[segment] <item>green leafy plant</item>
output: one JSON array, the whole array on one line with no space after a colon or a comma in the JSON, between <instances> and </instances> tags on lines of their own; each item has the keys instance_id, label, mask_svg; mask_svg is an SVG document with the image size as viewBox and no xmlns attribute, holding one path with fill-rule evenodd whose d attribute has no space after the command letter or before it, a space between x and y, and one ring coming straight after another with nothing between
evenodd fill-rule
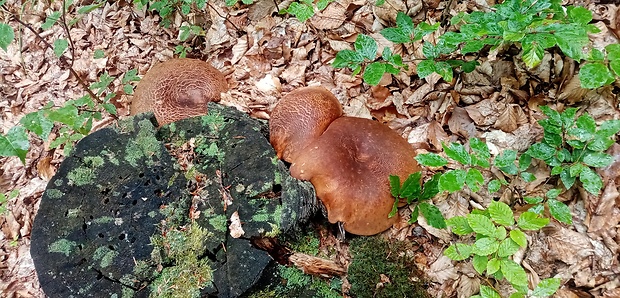
<instances>
[{"instance_id":1,"label":"green leafy plant","mask_svg":"<svg viewBox=\"0 0 620 298\"><path fill-rule=\"evenodd\" d=\"M438 181L442 174L437 174L427 181L421 187L421 173L417 172L409 176L402 185L398 176L390 175L390 185L392 195L397 199L389 216L395 216L400 199L405 199L408 205L416 203L411 216L410 223L416 222L420 211L430 225L436 228L446 228L446 223L444 218L439 209L430 203L426 202L438 194Z\"/></svg>"},{"instance_id":2,"label":"green leafy plant","mask_svg":"<svg viewBox=\"0 0 620 298\"><path fill-rule=\"evenodd\" d=\"M0 193L0 215L5 215L8 210L7 207L9 201L15 198L19 195L19 189L13 189L8 195L3 193Z\"/></svg>"},{"instance_id":3,"label":"green leafy plant","mask_svg":"<svg viewBox=\"0 0 620 298\"><path fill-rule=\"evenodd\" d=\"M300 22L304 22L311 18L315 15L315 8L320 11L324 10L330 2L332 2L335 0L319 0L315 5L313 0L300 0L291 3L288 8L284 9L279 12L281 14L287 13L295 16Z\"/></svg>"},{"instance_id":4,"label":"green leafy plant","mask_svg":"<svg viewBox=\"0 0 620 298\"><path fill-rule=\"evenodd\" d=\"M466 216L456 216L446 220L452 232L460 236L475 235L475 242L471 244L460 242L450 245L443 253L452 260L461 261L471 258L473 266L480 275L485 274L499 280L505 278L518 292L510 297L525 297L529 290L526 272L519 264L510 259L517 251L527 246L527 239L523 230L539 230L549 223L549 219L528 211L521 214L516 222L511 208L504 203L493 201L484 212L475 210ZM542 292L543 288L553 293L560 287L560 278L543 280L535 291Z\"/></svg>"},{"instance_id":5,"label":"green leafy plant","mask_svg":"<svg viewBox=\"0 0 620 298\"><path fill-rule=\"evenodd\" d=\"M132 2L140 7L148 6L149 10L155 11L161 16L162 20L160 24L165 27L169 27L171 24L171 18L174 12L179 11L185 16L191 12L192 6L194 6L198 9L204 9L207 3L207 0L159 0L155 1L145 0L135 0ZM229 0L225 1L228 5Z\"/></svg>"},{"instance_id":6,"label":"green leafy plant","mask_svg":"<svg viewBox=\"0 0 620 298\"><path fill-rule=\"evenodd\" d=\"M562 183L566 189L572 188L576 181L580 181L583 188L594 195L598 195L602 186L602 180L593 168L607 167L613 160L612 156L604 152L615 142L613 138L620 130L620 120L610 120L602 122L599 127L589 114L584 114L575 119L577 108L567 108L564 112L560 113L546 106L540 106L541 110L549 118L538 121L544 130L544 137L542 141L534 144L525 152L526 157L523 166L529 164L527 156L542 160L552 168L551 175L559 175ZM557 196L554 192L546 195L552 199Z\"/></svg>"},{"instance_id":7,"label":"green leafy plant","mask_svg":"<svg viewBox=\"0 0 620 298\"><path fill-rule=\"evenodd\" d=\"M374 61L377 53L377 45L375 40L371 37L363 34L359 34L356 39L354 46L355 50L343 50L338 53L332 64L333 67L338 68L347 67L353 69L353 75L359 74L362 69L362 64L368 61ZM400 71L399 68L406 68L406 65L403 64L401 56L393 53L388 47L385 47L382 54L383 61L378 61L372 62L366 66L363 76L364 81L372 85L378 84L384 74L386 73L396 74Z\"/></svg>"},{"instance_id":8,"label":"green leafy plant","mask_svg":"<svg viewBox=\"0 0 620 298\"><path fill-rule=\"evenodd\" d=\"M54 106L52 101L38 111L27 114L20 120L20 124L10 129L6 135L0 135L0 156L18 156L23 163L29 148L28 132L32 132L43 140L47 140L54 126L58 124L58 130L50 144L51 149L63 147L66 155L72 149L73 143L89 133L95 120L101 120L104 113L114 116L116 115L116 108L110 101L118 95L110 86L113 81L120 78L110 76L106 71L101 75L98 81L89 85L80 78L73 68L69 57L73 57L73 49L69 28L77 23L85 14L89 13L105 4L105 1L96 1L86 6L75 6L72 1L65 1L61 10L52 12L46 17L46 21L41 25L41 29L48 30L55 26L60 26L65 31L67 38L58 39L50 44L35 30L30 25L23 22L18 15L11 14L11 19L40 37L44 44L53 51L60 61L62 66L67 67L82 86L87 94L79 99L70 100L60 107ZM120 79L124 93L133 94L133 87L130 83L139 80L136 69L129 71ZM0 28L0 39L3 46L13 41L4 34L9 30ZM99 50L94 53L94 59L99 59L105 57L105 52Z\"/></svg>"},{"instance_id":9,"label":"green leafy plant","mask_svg":"<svg viewBox=\"0 0 620 298\"><path fill-rule=\"evenodd\" d=\"M615 44L607 46L604 53L597 49L585 52L592 45L587 34L599 32L598 28L590 24L592 13L584 7L562 6L560 0L508 0L494 6L489 12L478 11L467 13L461 12L449 21L459 31L450 31L438 36L437 43L423 42L422 47L423 59L417 65L417 73L420 78L424 78L433 73L439 74L445 81L453 80L453 69L460 69L465 72L472 72L479 63L475 60L463 59L464 55L477 53L488 47L492 50L511 45L521 46L521 57L527 67L532 68L540 64L545 50L557 47L567 56L578 61L585 61L579 72L582 87L592 89L611 84L620 73L620 45ZM395 44L409 43L419 40L425 35L434 32L440 24L430 25L426 23L421 23L414 27L412 19L400 11L396 19L396 27L382 29L381 35ZM334 68L353 67L354 75L361 72L361 64L365 60L346 54L340 55L340 50L333 64ZM379 80L367 80L363 78L369 85L376 85ZM368 65L363 73L377 71ZM386 69L386 72L394 73L394 69ZM462 58L452 59L459 54ZM368 60L375 61L374 55ZM351 63L342 63L343 60Z\"/></svg>"},{"instance_id":10,"label":"green leafy plant","mask_svg":"<svg viewBox=\"0 0 620 298\"><path fill-rule=\"evenodd\" d=\"M447 224L456 235L463 236L475 235L475 243L469 244L465 241L453 244L444 251L445 256L457 261L471 259L474 267L480 275L485 274L498 280L505 278L518 292L510 297L522 297L526 294L539 297L552 295L558 288L560 283L559 279L548 279L543 281L533 290L528 289L526 272L521 266L510 259L518 250L527 246L527 241L523 231L538 230L547 225L550 220L546 214L563 223L572 224L570 208L557 199L563 192L575 186L578 181L584 189L594 195L599 195L603 181L593 168L609 166L614 159L604 152L614 143L614 137L620 130L620 120L603 121L599 126L587 112L577 118L577 108L568 108L561 113L541 105L540 110L548 117L537 122L544 128L544 138L520 155L514 150L505 150L492 159L487 143L472 137L466 147L458 143L442 144L445 155L459 167L435 174L421 186L421 173L414 173L401 185L398 176L390 176L390 183L393 196L399 199L406 199L408 204L417 203L411 216L415 221L420 211L432 227L443 228ZM523 201L531 206L528 211L521 213L515 223L515 215L509 206L501 202L493 202L484 210L475 210L465 216L456 216L444 221L442 214L436 207L425 201L442 192L454 193L467 187L474 193L485 188L490 194L499 191L502 186L511 186L506 180L497 178L485 179L482 171L488 171L493 167L501 171L512 181L522 180L525 184L537 179L530 171L534 159L551 167L552 182L557 181L556 187L547 191L543 197L524 197ZM435 153L416 155L416 160L423 166L438 168L448 165L449 160ZM497 293L491 287L480 292L480 297L496 297ZM393 208L395 214L398 201Z\"/></svg>"}]
</instances>

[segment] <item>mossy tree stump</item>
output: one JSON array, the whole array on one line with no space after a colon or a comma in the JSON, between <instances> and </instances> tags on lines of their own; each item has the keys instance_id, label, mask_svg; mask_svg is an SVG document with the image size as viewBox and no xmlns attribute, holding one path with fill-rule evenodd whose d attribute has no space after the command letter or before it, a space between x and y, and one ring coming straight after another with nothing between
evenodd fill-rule
<instances>
[{"instance_id":1,"label":"mossy tree stump","mask_svg":"<svg viewBox=\"0 0 620 298\"><path fill-rule=\"evenodd\" d=\"M241 296L259 280L264 269L274 262L267 253L253 247L250 240L262 237L275 237L296 231L296 227L314 213L318 205L311 185L291 178L285 166L277 158L267 139L265 124L230 108L210 103L208 115L184 120L156 129L151 115L139 115L120 122L118 126L102 129L79 141L70 157L66 158L45 191L33 227L31 252L42 287L49 297L203 297L207 296L228 297Z\"/></svg>"}]
</instances>

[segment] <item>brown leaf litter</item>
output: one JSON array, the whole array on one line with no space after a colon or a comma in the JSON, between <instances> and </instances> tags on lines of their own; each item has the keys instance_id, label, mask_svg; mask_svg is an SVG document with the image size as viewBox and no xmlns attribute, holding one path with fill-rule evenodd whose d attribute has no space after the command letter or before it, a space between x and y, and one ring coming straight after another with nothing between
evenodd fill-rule
<instances>
[{"instance_id":1,"label":"brown leaf litter","mask_svg":"<svg viewBox=\"0 0 620 298\"><path fill-rule=\"evenodd\" d=\"M321 85L331 90L343 104L346 115L378 119L400 132L421 151L440 152L442 143L477 137L486 140L494 154L506 149L524 150L542 137L542 130L536 121L543 118L539 105L549 105L558 111L573 105L600 121L620 118L616 85L589 91L580 87L575 62L552 51L547 51L540 66L528 70L517 56L498 51L483 54L477 58L481 65L471 74L458 73L450 84L433 75L422 80L415 77L418 60L408 59L412 53L421 58L421 41L408 45L394 45L375 32L394 23L397 11L406 11L416 23L444 21L461 11L486 10L494 1L416 1L388 0L381 8L361 0L334 1L324 10L303 24L294 18L277 15L274 1L262 0L252 5L227 8L220 1L204 11L192 11L187 19L175 14L170 29L159 27L160 17L144 9L139 10L121 1L109 2L80 19L70 31L75 46L73 67L85 82L93 84L104 71L115 77L135 68L141 76L155 63L174 57L173 46L181 44L192 48L191 56L207 60L227 75L231 90L223 96L222 102L264 120L282 95L302 86ZM528 234L528 249L518 253L516 259L525 267L532 287L542 278L561 277L563 281L557 297L619 297L620 200L619 195L620 149L617 143L609 152L616 159L610 167L598 171L604 178L604 190L599 197L583 191L572 191L562 194L560 199L570 207L575 225L568 226L555 222L537 233ZM46 184L63 158L61 151L49 149L49 140L39 141L32 137L32 147L23 166L16 158L0 158L0 191L20 190L19 196L8 204L8 214L0 216L0 290L3 297L43 297L29 253L29 235L39 199ZM85 94L76 79L30 31L23 29L16 33L21 43L13 43L6 52L0 49L0 126L5 134L24 115L38 110L51 101L57 106ZM402 221L384 234L387 238L418 242L418 248L413 253L420 269L427 273L431 296L468 297L487 281L476 273L469 263L453 262L441 253L455 239L454 235L432 228L420 217L419 224L407 225L411 210L402 208ZM348 69L333 69L330 64L339 50L352 48L352 43L360 32L376 38L380 48L387 46L405 57L409 70L394 76L385 76L377 87L370 87ZM465 191L437 197L434 202L446 216L465 215L469 210L486 206L494 199L516 204L521 197L541 191L541 185L549 180L549 167L540 163L535 173L537 180L530 185L514 185L502 189L500 198L483 192L474 194ZM587 6L594 14L595 25L603 31L592 36L596 49L618 41L620 23L618 4L600 4L587 2ZM28 3L20 17L34 28L39 28L49 13L58 9L62 2ZM338 242L328 231L322 229L321 247L337 247L337 255L331 260L346 267L350 261L346 244ZM204 24L207 36L191 36L184 44L177 39L179 25L189 23ZM120 79L115 79L109 88L120 95L115 101L120 115L127 115L131 96L123 94ZM58 25L42 34L49 42L66 36ZM12 11L19 11L20 1L8 1L5 5ZM444 27L426 39L432 41L450 28ZM105 58L93 59L95 50L104 50ZM506 296L509 287L501 283L495 286ZM485 172L488 179L500 173Z\"/></svg>"}]
</instances>

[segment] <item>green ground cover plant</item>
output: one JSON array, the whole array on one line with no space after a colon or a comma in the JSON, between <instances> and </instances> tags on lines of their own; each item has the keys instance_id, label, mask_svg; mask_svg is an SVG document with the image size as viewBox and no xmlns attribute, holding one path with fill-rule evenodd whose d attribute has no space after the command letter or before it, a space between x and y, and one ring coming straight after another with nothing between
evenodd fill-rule
<instances>
[{"instance_id":1,"label":"green ground cover plant","mask_svg":"<svg viewBox=\"0 0 620 298\"><path fill-rule=\"evenodd\" d=\"M521 59L529 69L539 65L546 50L557 48L567 56L583 64L579 72L582 87L592 89L611 84L620 74L620 45L614 44L607 46L603 51L598 49L584 50L593 47L588 34L601 32L596 26L589 24L592 19L592 13L584 7L569 6L565 7L561 5L561 0L507 0L502 3L494 5L490 11L462 12L451 18L450 23L457 31L448 31L439 36L436 44L426 41L421 44L424 57L411 57L420 61L417 65L417 75L422 79L435 72L447 81L452 81L455 69L470 73L480 63L468 56L475 57L480 52L488 50L493 51L513 45L521 49ZM365 35L357 40L364 40L363 47L358 47L358 41L355 42L355 51L343 50L338 53L332 64L336 68L350 67L355 75L360 73L364 65L363 80L370 85L377 85L384 73L396 74L402 66L402 56L395 59L401 63L394 63L394 58L390 51L385 51L377 62L376 45L366 39L373 39ZM423 22L415 25L410 17L399 11L396 20L396 26L381 30L381 35L395 44L412 43L435 31L438 27L438 23L431 25Z\"/></svg>"},{"instance_id":2,"label":"green ground cover plant","mask_svg":"<svg viewBox=\"0 0 620 298\"><path fill-rule=\"evenodd\" d=\"M505 150L493 159L486 143L476 138L469 139L468 148L458 143L442 144L445 155L461 167L436 173L422 185L420 173L414 173L401 185L397 176L390 176L390 183L394 197L407 199L407 203L417 202L412 215L412 222L418 218L418 209L431 226L438 228L450 227L451 231L458 236L468 236L448 247L443 254L456 261L470 260L477 272L498 280L506 279L517 292L510 297L523 297L527 294L538 297L549 296L559 289L560 279L545 279L534 289L528 289L527 275L522 267L509 258L519 250L528 246L524 231L538 231L549 223L551 217L565 224L573 224L569 207L557 199L559 195L578 185L593 195L599 195L602 187L602 179L594 170L610 165L613 159L606 151L614 142L614 137L620 130L620 120L607 120L598 125L590 115L584 113L577 118L577 108L568 108L560 113L546 106L540 106L541 111L548 117L537 122L544 128L544 138L519 155L516 150ZM486 209L473 211L465 216L457 216L445 220L439 209L426 201L440 193L452 193L468 188L471 192L487 191L492 194L499 191L502 185L509 186L509 181L497 178L485 179L482 171L488 171L494 166L512 180L521 180L526 183L532 182L537 178L531 173L533 160L543 163L551 168L549 183L557 182L543 197L524 197L523 202L532 205L526 212L520 213L515 223L515 215L510 206L502 202L493 201ZM435 153L417 155L416 159L421 165L439 169L449 164L449 160ZM492 288L481 290L481 297L495 297L486 295ZM475 236L474 244L468 243L471 235Z\"/></svg>"}]
</instances>

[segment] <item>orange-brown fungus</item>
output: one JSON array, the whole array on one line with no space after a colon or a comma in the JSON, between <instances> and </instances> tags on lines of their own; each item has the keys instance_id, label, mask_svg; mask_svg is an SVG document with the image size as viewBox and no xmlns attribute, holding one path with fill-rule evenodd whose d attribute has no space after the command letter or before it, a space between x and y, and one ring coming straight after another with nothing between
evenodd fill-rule
<instances>
[{"instance_id":1,"label":"orange-brown fungus","mask_svg":"<svg viewBox=\"0 0 620 298\"><path fill-rule=\"evenodd\" d=\"M329 221L333 223L342 222L346 231L360 235L372 235L388 229L399 217L387 218L395 202L390 191L388 175L397 175L403 180L420 169L414 158L415 152L409 143L394 131L380 123L367 119L342 116L342 107L332 93L321 87L305 87L290 93L281 100L271 114L270 127L270 140L279 157L291 163L291 175L299 179L312 181L318 196L326 207Z\"/></svg>"},{"instance_id":2,"label":"orange-brown fungus","mask_svg":"<svg viewBox=\"0 0 620 298\"><path fill-rule=\"evenodd\" d=\"M226 92L228 86L223 74L218 70L205 61L193 59L180 58L167 61L156 65L148 71L136 87L131 107L131 115L146 112L153 112L159 124L163 125L186 118L207 114L207 103L211 101L216 102L220 100L222 92Z\"/></svg>"},{"instance_id":3,"label":"orange-brown fungus","mask_svg":"<svg viewBox=\"0 0 620 298\"><path fill-rule=\"evenodd\" d=\"M394 203L388 180L389 175L398 175L403 182L410 174L420 170L419 166L414 159L415 153L411 145L393 130L377 122L368 119L348 117L342 117L335 120L321 136L298 155L291 167L291 175L299 179L308 180L314 185L318 196L326 207L328 212L328 218L331 223L343 222L345 231L359 235L373 235L388 229L399 217L387 218Z\"/></svg>"},{"instance_id":4,"label":"orange-brown fungus","mask_svg":"<svg viewBox=\"0 0 620 298\"><path fill-rule=\"evenodd\" d=\"M270 141L276 152L278 157L288 162L293 162L296 155L300 153L304 148L323 133L332 121L342 116L342 108L339 102L331 92L322 87L306 87L295 90L283 97L275 108L271 113L269 126L270 130Z\"/></svg>"}]
</instances>

